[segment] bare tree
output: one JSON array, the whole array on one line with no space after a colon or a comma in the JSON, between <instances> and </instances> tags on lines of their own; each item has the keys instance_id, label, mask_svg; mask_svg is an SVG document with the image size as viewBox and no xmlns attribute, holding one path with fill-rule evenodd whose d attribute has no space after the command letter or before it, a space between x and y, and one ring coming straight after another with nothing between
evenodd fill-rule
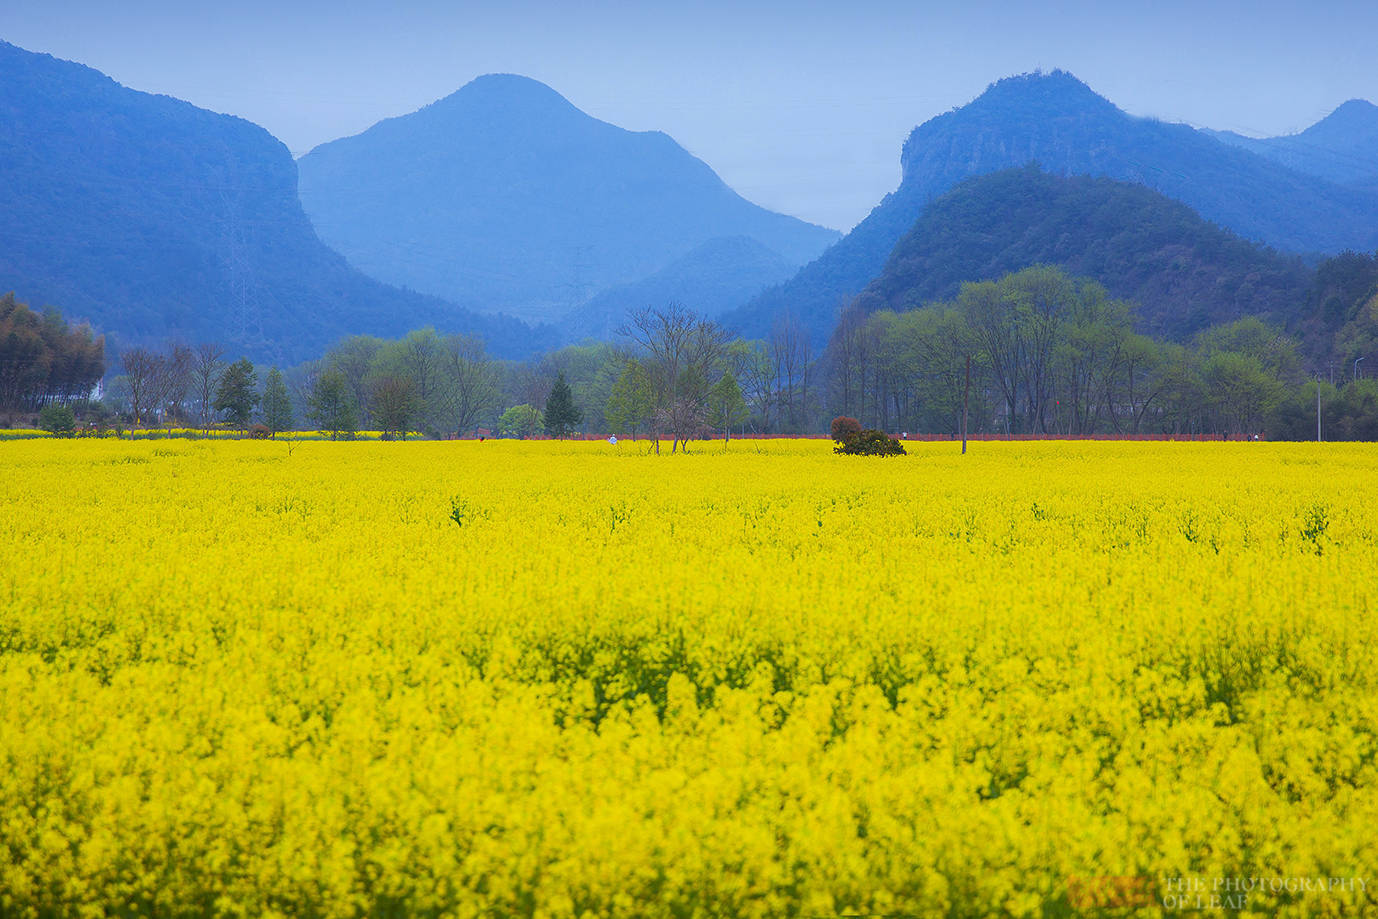
<instances>
[{"instance_id":1,"label":"bare tree","mask_svg":"<svg viewBox=\"0 0 1378 919\"><path fill-rule=\"evenodd\" d=\"M828 354L831 359L831 373L834 389L831 399L842 415L860 417L864 414L865 385L870 359L866 329L867 322L865 312L855 308L845 308L839 311L839 318L828 347Z\"/></svg>"},{"instance_id":2,"label":"bare tree","mask_svg":"<svg viewBox=\"0 0 1378 919\"><path fill-rule=\"evenodd\" d=\"M197 404L198 418L203 433L208 431L211 417L213 413L212 406L223 365L221 360L225 352L224 348L218 344L206 342L199 345L190 353L190 376L192 391Z\"/></svg>"},{"instance_id":3,"label":"bare tree","mask_svg":"<svg viewBox=\"0 0 1378 919\"><path fill-rule=\"evenodd\" d=\"M633 341L645 354L643 365L648 371L655 407L653 436L658 454L661 431L668 431L672 437L672 452L687 445L688 438L706 429L705 413L710 381L723 358L729 336L723 328L677 303L664 309L648 308L633 311L619 332Z\"/></svg>"},{"instance_id":4,"label":"bare tree","mask_svg":"<svg viewBox=\"0 0 1378 919\"><path fill-rule=\"evenodd\" d=\"M339 371L353 398L353 403L357 410L359 423L366 425L370 422L372 386L371 372L374 368L374 361L385 344L382 339L370 336L352 336L336 344L324 357L321 363L320 372L333 369Z\"/></svg>"},{"instance_id":5,"label":"bare tree","mask_svg":"<svg viewBox=\"0 0 1378 919\"><path fill-rule=\"evenodd\" d=\"M158 378L163 360L162 356L138 346L125 352L120 356L135 426L142 424L145 417L158 403Z\"/></svg>"},{"instance_id":6,"label":"bare tree","mask_svg":"<svg viewBox=\"0 0 1378 919\"><path fill-rule=\"evenodd\" d=\"M482 340L471 336L453 335L443 339L443 366L447 396L445 400L448 417L457 435L474 427L484 412L495 406L499 398L499 381L496 365L487 355Z\"/></svg>"},{"instance_id":7,"label":"bare tree","mask_svg":"<svg viewBox=\"0 0 1378 919\"><path fill-rule=\"evenodd\" d=\"M156 376L157 404L164 419L179 417L183 415L188 393L192 385L192 368L194 360L194 352L184 344L174 342L168 345L167 352L163 357Z\"/></svg>"},{"instance_id":8,"label":"bare tree","mask_svg":"<svg viewBox=\"0 0 1378 919\"><path fill-rule=\"evenodd\" d=\"M401 369L412 385L417 419L420 427L434 426L437 430L442 424L442 393L448 356L446 348L434 329L427 329L412 331L401 342Z\"/></svg>"},{"instance_id":9,"label":"bare tree","mask_svg":"<svg viewBox=\"0 0 1378 919\"><path fill-rule=\"evenodd\" d=\"M776 393L786 426L796 431L801 425L806 411L811 355L808 331L794 315L787 313L773 321L768 346Z\"/></svg>"}]
</instances>

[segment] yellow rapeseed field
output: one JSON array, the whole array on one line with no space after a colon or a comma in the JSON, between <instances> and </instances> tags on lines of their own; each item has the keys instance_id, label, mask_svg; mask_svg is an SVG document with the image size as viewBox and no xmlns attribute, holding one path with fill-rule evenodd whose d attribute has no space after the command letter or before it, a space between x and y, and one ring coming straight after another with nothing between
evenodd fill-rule
<instances>
[{"instance_id":1,"label":"yellow rapeseed field","mask_svg":"<svg viewBox=\"0 0 1378 919\"><path fill-rule=\"evenodd\" d=\"M54 916L1069 916L1123 903L1145 915L1221 902L1230 915L1342 916L1378 913L1378 447L1359 445L1040 443L918 444L895 460L834 457L825 442L696 444L690 456L646 456L642 444L21 441L0 445L0 916Z\"/></svg>"}]
</instances>

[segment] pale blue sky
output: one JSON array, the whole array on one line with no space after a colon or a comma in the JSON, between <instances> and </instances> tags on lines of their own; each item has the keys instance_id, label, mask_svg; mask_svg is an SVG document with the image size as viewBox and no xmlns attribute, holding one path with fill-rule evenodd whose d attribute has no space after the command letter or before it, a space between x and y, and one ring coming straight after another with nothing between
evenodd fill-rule
<instances>
[{"instance_id":1,"label":"pale blue sky","mask_svg":"<svg viewBox=\"0 0 1378 919\"><path fill-rule=\"evenodd\" d=\"M1076 0L1034 4L780 0L773 2L706 0L695 5L517 0L507 3L249 0L211 5L172 0L5 0L0 5L0 37L22 47L85 63L136 89L167 94L260 123L299 154L321 142L361 131L379 119L412 111L486 72L517 72L546 82L588 113L627 128L664 130L705 161L743 195L767 207L846 230L898 183L900 144L915 124L972 99L999 77L1040 68L1068 69L1128 112L1256 135L1293 133L1352 97L1378 101L1378 64L1371 47L1378 30L1378 4L1356 0L1305 3Z\"/></svg>"}]
</instances>

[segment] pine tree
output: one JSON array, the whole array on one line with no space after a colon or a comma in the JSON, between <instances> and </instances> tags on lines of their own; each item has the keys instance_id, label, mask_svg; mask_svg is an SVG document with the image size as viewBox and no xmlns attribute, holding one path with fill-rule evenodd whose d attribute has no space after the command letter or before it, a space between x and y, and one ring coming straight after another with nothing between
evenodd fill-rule
<instances>
[{"instance_id":1,"label":"pine tree","mask_svg":"<svg viewBox=\"0 0 1378 919\"><path fill-rule=\"evenodd\" d=\"M272 368L266 377L261 406L264 425L268 428L271 436L281 431L290 430L294 424L291 401L282 374L277 368Z\"/></svg>"},{"instance_id":2,"label":"pine tree","mask_svg":"<svg viewBox=\"0 0 1378 919\"><path fill-rule=\"evenodd\" d=\"M583 413L574 403L572 393L561 371L547 399L543 419L545 428L553 436L563 438L569 436L583 420Z\"/></svg>"},{"instance_id":3,"label":"pine tree","mask_svg":"<svg viewBox=\"0 0 1378 919\"><path fill-rule=\"evenodd\" d=\"M214 411L225 413L227 419L233 426L242 430L247 430L254 408L260 400L256 390L256 375L252 365L245 357L226 368L220 379L213 405Z\"/></svg>"}]
</instances>

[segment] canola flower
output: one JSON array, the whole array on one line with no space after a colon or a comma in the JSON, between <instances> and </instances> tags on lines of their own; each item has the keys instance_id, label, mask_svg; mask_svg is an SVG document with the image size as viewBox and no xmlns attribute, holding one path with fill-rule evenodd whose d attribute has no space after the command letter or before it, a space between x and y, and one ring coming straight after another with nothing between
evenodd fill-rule
<instances>
[{"instance_id":1,"label":"canola flower","mask_svg":"<svg viewBox=\"0 0 1378 919\"><path fill-rule=\"evenodd\" d=\"M1085 878L1141 879L1139 915L1157 915L1182 878L1363 878L1366 885L1260 885L1230 915L1342 916L1378 913L1378 623L1378 449L1360 444L980 443L964 458L948 444L910 444L910 456L881 462L833 456L826 442L700 444L690 456L648 456L634 443L344 443L33 441L0 445L0 916L591 916L1080 915Z\"/></svg>"}]
</instances>

